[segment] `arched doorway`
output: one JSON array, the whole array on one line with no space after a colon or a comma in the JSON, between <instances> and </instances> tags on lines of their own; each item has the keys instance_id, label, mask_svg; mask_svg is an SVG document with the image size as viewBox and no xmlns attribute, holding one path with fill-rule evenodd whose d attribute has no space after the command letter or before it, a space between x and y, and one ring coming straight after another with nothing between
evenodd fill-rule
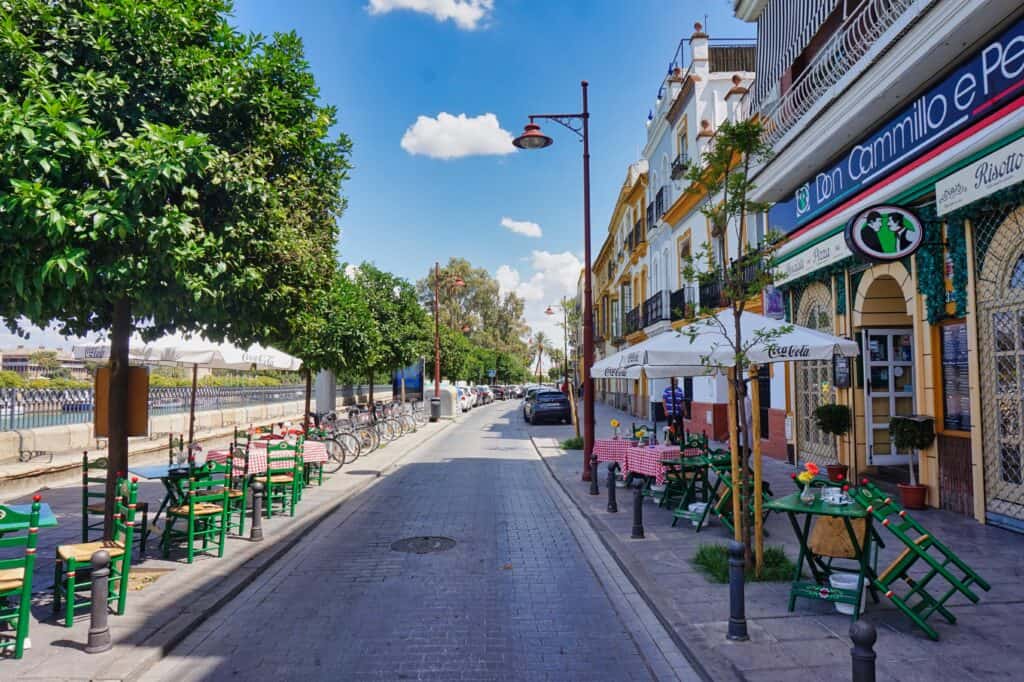
<instances>
[{"instance_id":1,"label":"arched doorway","mask_svg":"<svg viewBox=\"0 0 1024 682\"><path fill-rule=\"evenodd\" d=\"M865 440L868 466L907 464L909 453L898 453L892 445L889 430L890 417L897 415L912 415L915 411L914 343L913 318L909 313L908 300L914 296L910 275L901 264L892 263L874 267L866 273L860 284L853 313L853 322L862 338L865 406Z\"/></svg>"},{"instance_id":2,"label":"arched doorway","mask_svg":"<svg viewBox=\"0 0 1024 682\"><path fill-rule=\"evenodd\" d=\"M814 410L824 402L822 386L832 381L832 362L825 360L792 363L796 379L796 414L798 426L798 437L799 459L803 461L812 461L819 464L838 463L835 440L831 435L823 433L817 426L813 417ZM814 283L806 288L801 295L796 320L799 325L827 333L833 334L833 301L830 289L822 283Z\"/></svg>"},{"instance_id":3,"label":"arched doorway","mask_svg":"<svg viewBox=\"0 0 1024 682\"><path fill-rule=\"evenodd\" d=\"M1008 214L999 226L986 253L977 286L979 317L979 357L982 404L984 480L987 512L990 520L1019 528L1024 520L1024 394L1024 240L1021 236L1024 225L1024 206Z\"/></svg>"}]
</instances>

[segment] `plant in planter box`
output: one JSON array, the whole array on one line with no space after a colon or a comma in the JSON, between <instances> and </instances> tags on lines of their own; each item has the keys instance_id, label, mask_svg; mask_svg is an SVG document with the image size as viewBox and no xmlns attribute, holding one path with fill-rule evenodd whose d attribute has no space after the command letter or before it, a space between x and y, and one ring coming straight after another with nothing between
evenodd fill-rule
<instances>
[{"instance_id":1,"label":"plant in planter box","mask_svg":"<svg viewBox=\"0 0 1024 682\"><path fill-rule=\"evenodd\" d=\"M852 427L852 417L850 409L846 406L829 403L825 403L817 407L812 414L814 421L820 430L835 437L839 437L848 433ZM836 463L827 465L829 479L835 481L841 481L845 479L848 469L846 465Z\"/></svg>"},{"instance_id":2,"label":"plant in planter box","mask_svg":"<svg viewBox=\"0 0 1024 682\"><path fill-rule=\"evenodd\" d=\"M912 490L916 495L912 505L905 494L904 498L904 506L915 508L923 508L923 495L925 487L918 484L915 468L915 461L918 457L920 450L928 448L935 439L935 423L933 417L925 416L895 416L890 419L889 429L892 442L897 451L913 451L908 461L910 486L901 486L901 490L907 491Z\"/></svg>"}]
</instances>

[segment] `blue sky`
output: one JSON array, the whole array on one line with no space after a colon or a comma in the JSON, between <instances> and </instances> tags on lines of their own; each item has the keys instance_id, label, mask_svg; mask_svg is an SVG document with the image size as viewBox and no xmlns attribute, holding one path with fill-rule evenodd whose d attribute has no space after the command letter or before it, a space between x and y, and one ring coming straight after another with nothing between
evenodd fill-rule
<instances>
[{"instance_id":1,"label":"blue sky","mask_svg":"<svg viewBox=\"0 0 1024 682\"><path fill-rule=\"evenodd\" d=\"M542 314L545 307L573 293L583 253L581 147L573 134L550 122L544 127L556 143L546 151L509 153L509 137L520 133L529 113L580 111L580 79L590 81L593 249L595 256L606 232L608 218L628 164L636 159L645 141L645 120L679 40L692 34L694 21L704 22L712 38L753 37L755 27L732 18L732 0L286 0L237 0L232 22L240 31L264 33L293 30L301 36L324 102L339 107L339 127L354 140L352 178L342 187L350 205L342 219L341 259L350 262L373 260L378 266L412 279L422 277L434 261L460 255L485 268L527 299L527 322L554 332L553 321ZM524 232L541 232L539 239L502 227L503 218ZM489 152L444 160L435 156L469 151ZM0 333L0 347L18 342Z\"/></svg>"},{"instance_id":2,"label":"blue sky","mask_svg":"<svg viewBox=\"0 0 1024 682\"><path fill-rule=\"evenodd\" d=\"M414 155L402 147L402 138L421 115L435 119L442 112L471 119L492 113L503 130L517 136L530 113L580 111L580 79L590 81L593 247L595 256L606 230L608 218L627 167L645 142L645 120L679 40L692 34L694 21L706 21L711 37L753 37L755 28L732 17L732 0L482 0L237 0L234 24L241 30L265 33L294 29L303 39L323 100L339 107L339 127L354 139L352 179L342 189L350 204L342 220L341 259L352 262L371 259L381 267L410 278L420 278L434 261L460 255L495 274L503 264L517 273L520 291L531 298L527 317L536 324L539 311L575 286L577 260L582 258L581 146L572 133L552 123L544 127L556 143L545 151L469 156L444 160L424 154L456 153L465 139L446 143L438 136L448 128L429 123L416 128L408 146L422 153ZM500 224L503 218L540 225L540 239L515 233ZM502 270L507 287L517 283L514 275ZM401 8L411 5L434 10L434 14ZM466 126L453 131L467 137Z\"/></svg>"}]
</instances>

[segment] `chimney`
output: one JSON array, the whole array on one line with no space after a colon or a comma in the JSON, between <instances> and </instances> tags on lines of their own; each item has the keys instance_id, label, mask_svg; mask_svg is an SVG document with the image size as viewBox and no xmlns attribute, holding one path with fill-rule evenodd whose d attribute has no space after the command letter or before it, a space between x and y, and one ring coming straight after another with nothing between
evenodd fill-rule
<instances>
[{"instance_id":1,"label":"chimney","mask_svg":"<svg viewBox=\"0 0 1024 682\"><path fill-rule=\"evenodd\" d=\"M727 105L729 121L736 122L743 118L743 113L741 110L741 104L745 95L748 93L748 89L742 85L742 79L738 74L734 74L732 78L733 85L726 95L725 99Z\"/></svg>"},{"instance_id":2,"label":"chimney","mask_svg":"<svg viewBox=\"0 0 1024 682\"><path fill-rule=\"evenodd\" d=\"M703 25L698 22L694 24L694 32L691 36L690 41L690 50L694 73L701 75L705 75L709 72L708 51L708 36L703 30Z\"/></svg>"}]
</instances>

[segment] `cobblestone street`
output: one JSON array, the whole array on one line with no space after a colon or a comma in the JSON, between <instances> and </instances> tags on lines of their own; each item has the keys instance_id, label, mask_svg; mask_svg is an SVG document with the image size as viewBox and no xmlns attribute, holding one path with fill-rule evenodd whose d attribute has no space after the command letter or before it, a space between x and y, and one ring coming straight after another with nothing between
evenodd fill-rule
<instances>
[{"instance_id":1,"label":"cobblestone street","mask_svg":"<svg viewBox=\"0 0 1024 682\"><path fill-rule=\"evenodd\" d=\"M475 410L366 492L345 504L292 552L192 634L145 678L155 680L232 679L259 680L302 679L628 680L697 679L663 632L621 575L587 560L581 520L572 516L524 432L516 400ZM418 536L442 536L456 541L451 550L421 554L392 551L394 541Z\"/></svg>"}]
</instances>

